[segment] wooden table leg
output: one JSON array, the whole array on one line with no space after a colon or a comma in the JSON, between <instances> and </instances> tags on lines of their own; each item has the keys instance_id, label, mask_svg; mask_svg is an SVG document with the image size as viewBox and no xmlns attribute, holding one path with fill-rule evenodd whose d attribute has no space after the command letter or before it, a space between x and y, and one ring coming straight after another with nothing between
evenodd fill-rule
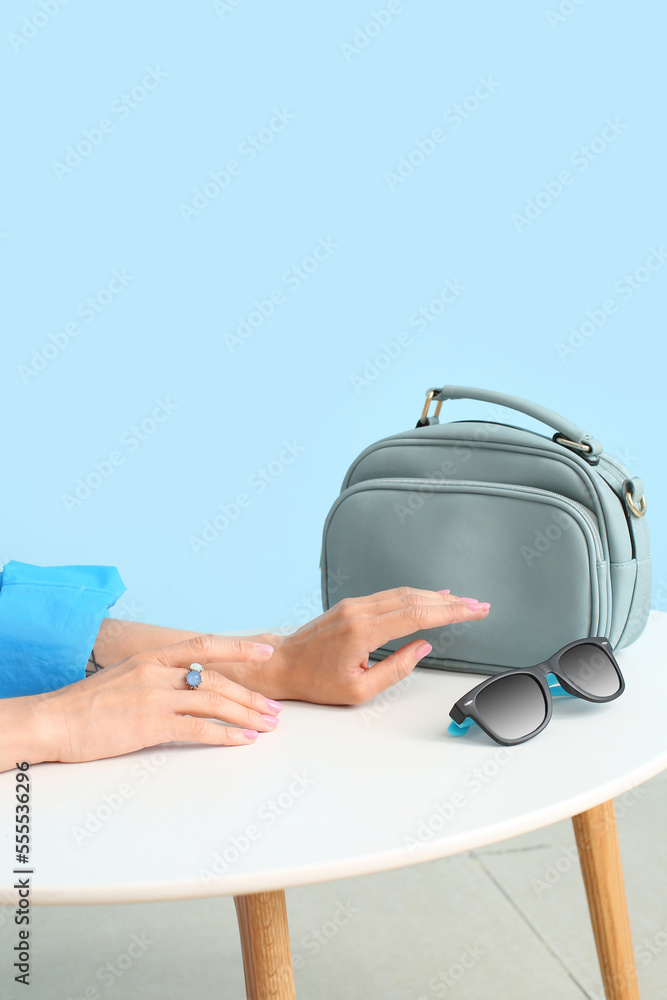
<instances>
[{"instance_id":1,"label":"wooden table leg","mask_svg":"<svg viewBox=\"0 0 667 1000\"><path fill-rule=\"evenodd\" d=\"M247 996L248 1000L295 1000L295 994L285 897L283 890L234 897L240 931Z\"/></svg>"},{"instance_id":2,"label":"wooden table leg","mask_svg":"<svg viewBox=\"0 0 667 1000\"><path fill-rule=\"evenodd\" d=\"M607 801L572 818L600 967L607 1000L639 1000L638 983L623 878L613 801Z\"/></svg>"}]
</instances>

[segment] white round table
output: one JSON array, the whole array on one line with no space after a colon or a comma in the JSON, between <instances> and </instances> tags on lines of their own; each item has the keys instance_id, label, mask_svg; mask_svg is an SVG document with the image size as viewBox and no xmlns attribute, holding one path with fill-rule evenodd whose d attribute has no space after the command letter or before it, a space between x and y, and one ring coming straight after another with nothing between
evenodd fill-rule
<instances>
[{"instance_id":1,"label":"white round table","mask_svg":"<svg viewBox=\"0 0 667 1000\"><path fill-rule=\"evenodd\" d=\"M277 733L262 735L254 746L233 749L171 744L107 760L81 764L43 764L30 768L32 807L31 902L37 904L119 903L227 895L236 897L249 999L294 997L284 896L285 888L401 867L481 847L572 816L607 997L624 1000L638 997L612 799L667 768L667 728L663 712L667 699L667 614L653 612L646 632L634 646L617 654L628 686L619 701L599 706L572 699L556 699L552 721L538 738L514 748L500 748L475 727L462 738L448 736L449 708L480 676L423 669L367 704L348 709L287 702ZM2 893L6 900L16 901L13 828L15 772L0 774Z\"/></svg>"}]
</instances>

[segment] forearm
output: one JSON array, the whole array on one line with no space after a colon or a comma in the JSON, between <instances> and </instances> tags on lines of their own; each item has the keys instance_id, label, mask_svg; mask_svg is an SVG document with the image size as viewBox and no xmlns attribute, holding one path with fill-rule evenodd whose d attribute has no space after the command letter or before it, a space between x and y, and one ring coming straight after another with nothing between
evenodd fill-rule
<instances>
[{"instance_id":1,"label":"forearm","mask_svg":"<svg viewBox=\"0 0 667 1000\"><path fill-rule=\"evenodd\" d=\"M104 618L94 645L94 658L101 667L111 666L136 653L157 649L192 637L200 633L117 619ZM246 662L226 662L215 667L228 678L268 697L276 697L274 680L269 681L265 664L253 664ZM276 648L282 643L284 637L270 633L262 633L243 637L252 641L271 644Z\"/></svg>"},{"instance_id":2,"label":"forearm","mask_svg":"<svg viewBox=\"0 0 667 1000\"><path fill-rule=\"evenodd\" d=\"M24 697L10 698L0 700L0 772L12 769L19 763L26 761L31 764L53 759L53 723L47 699L42 694Z\"/></svg>"},{"instance_id":3,"label":"forearm","mask_svg":"<svg viewBox=\"0 0 667 1000\"><path fill-rule=\"evenodd\" d=\"M111 666L138 652L156 649L191 637L197 633L188 631L117 619L104 618L94 645L95 660L103 667Z\"/></svg>"}]
</instances>

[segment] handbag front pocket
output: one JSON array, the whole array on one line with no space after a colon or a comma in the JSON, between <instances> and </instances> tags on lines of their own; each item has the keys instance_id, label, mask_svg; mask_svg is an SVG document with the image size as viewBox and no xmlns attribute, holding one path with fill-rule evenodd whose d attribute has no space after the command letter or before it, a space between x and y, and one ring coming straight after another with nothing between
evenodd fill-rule
<instances>
[{"instance_id":1,"label":"handbag front pocket","mask_svg":"<svg viewBox=\"0 0 667 1000\"><path fill-rule=\"evenodd\" d=\"M404 585L434 591L449 587L452 593L492 603L487 619L420 631L386 642L377 652L382 656L416 638L426 639L434 648L421 665L488 673L538 663L575 638L605 634L608 624L609 575L595 516L583 504L539 488L458 480L447 481L401 478L363 480L342 492L331 509L324 528L322 559L323 602L326 609L344 597L358 597Z\"/></svg>"}]
</instances>

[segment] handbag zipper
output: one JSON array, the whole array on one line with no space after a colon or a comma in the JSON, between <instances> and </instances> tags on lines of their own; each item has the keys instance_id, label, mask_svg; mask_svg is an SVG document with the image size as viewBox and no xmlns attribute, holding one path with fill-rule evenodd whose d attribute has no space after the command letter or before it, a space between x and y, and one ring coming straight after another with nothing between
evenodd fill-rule
<instances>
[{"instance_id":1,"label":"handbag zipper","mask_svg":"<svg viewBox=\"0 0 667 1000\"><path fill-rule=\"evenodd\" d=\"M603 468L607 469L613 482L602 477L618 500L626 520L631 549L631 559L637 559L635 535L631 515L629 511L622 492L625 481L630 477L630 473L614 460L605 454L601 454L600 458ZM611 474L615 472L619 474L616 476Z\"/></svg>"},{"instance_id":2,"label":"handbag zipper","mask_svg":"<svg viewBox=\"0 0 667 1000\"><path fill-rule=\"evenodd\" d=\"M613 459L605 454L601 454L600 457L602 464L618 472L621 477L621 483L625 481L631 474Z\"/></svg>"},{"instance_id":3,"label":"handbag zipper","mask_svg":"<svg viewBox=\"0 0 667 1000\"><path fill-rule=\"evenodd\" d=\"M604 561L604 555L598 526L592 513L582 504L555 492L533 487L478 481L453 480L446 484L441 480L388 477L384 479L366 480L356 484L353 488L375 482L398 482L412 485L422 483L440 486L452 485L467 487L481 487L485 486L508 491L512 490L557 499L560 503L575 509L586 523L591 531L595 545L596 555L600 561Z\"/></svg>"}]
</instances>

